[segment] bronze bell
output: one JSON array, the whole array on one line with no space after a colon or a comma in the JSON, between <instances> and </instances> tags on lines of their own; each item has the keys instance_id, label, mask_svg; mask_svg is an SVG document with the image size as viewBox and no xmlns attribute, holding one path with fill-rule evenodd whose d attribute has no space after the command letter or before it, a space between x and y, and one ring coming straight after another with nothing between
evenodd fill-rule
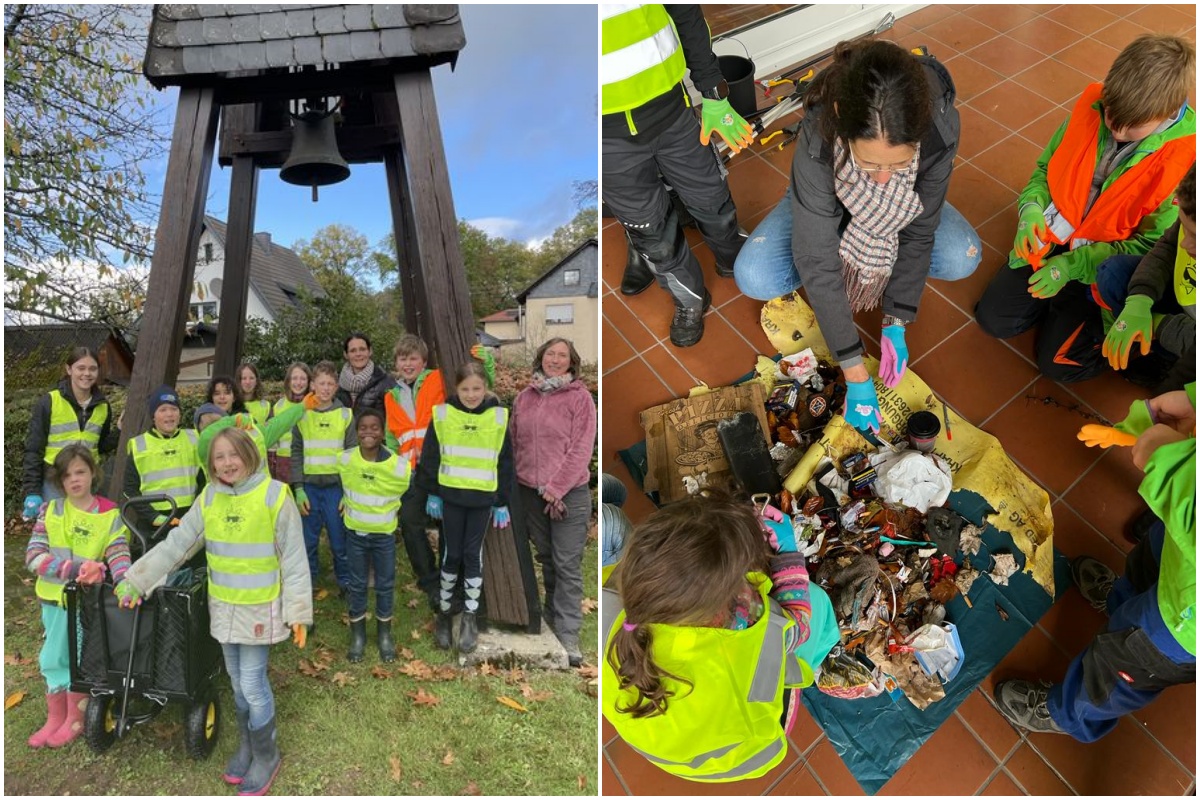
<instances>
[{"instance_id":1,"label":"bronze bell","mask_svg":"<svg viewBox=\"0 0 1200 800\"><path fill-rule=\"evenodd\" d=\"M339 183L350 176L349 165L341 156L337 146L333 116L331 112L309 110L299 115L293 115L293 139L290 153L280 172L281 179L290 184L313 187L313 201L317 202L317 187Z\"/></svg>"}]
</instances>

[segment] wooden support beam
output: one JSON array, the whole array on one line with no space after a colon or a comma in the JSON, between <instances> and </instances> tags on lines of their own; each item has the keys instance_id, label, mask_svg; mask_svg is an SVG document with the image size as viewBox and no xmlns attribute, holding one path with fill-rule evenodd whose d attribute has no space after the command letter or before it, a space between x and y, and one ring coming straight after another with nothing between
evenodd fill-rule
<instances>
[{"instance_id":1,"label":"wooden support beam","mask_svg":"<svg viewBox=\"0 0 1200 800\"><path fill-rule=\"evenodd\" d=\"M222 166L228 166L237 155L253 155L259 167L277 167L282 165L290 155L294 133L290 129L285 131L245 132L232 131L222 134L219 161ZM336 136L339 152L348 163L377 163L385 151L393 149L399 144L399 132L396 126L368 125L336 128Z\"/></svg>"},{"instance_id":2,"label":"wooden support beam","mask_svg":"<svg viewBox=\"0 0 1200 800\"><path fill-rule=\"evenodd\" d=\"M408 194L408 177L405 169L402 150L399 146L399 114L395 92L375 94L372 99L376 118L397 132L396 145L382 151L393 223L393 231L403 306L403 323L407 332L414 333L429 343L432 335L425 288L420 269L421 258L413 232L414 226Z\"/></svg>"},{"instance_id":3,"label":"wooden support beam","mask_svg":"<svg viewBox=\"0 0 1200 800\"><path fill-rule=\"evenodd\" d=\"M164 383L174 383L177 374L192 285L216 136L218 113L212 88L184 88L180 92L148 282L147 299L138 337L138 343L120 441L109 489L109 497L121 497L127 440L148 428L148 415L145 400L153 389Z\"/></svg>"},{"instance_id":4,"label":"wooden support beam","mask_svg":"<svg viewBox=\"0 0 1200 800\"><path fill-rule=\"evenodd\" d=\"M426 301L423 305L430 315L430 344L445 375L452 376L460 363L469 357L469 349L475 342L473 313L458 238L457 223L431 77L428 70L397 73L394 81L401 131L403 158L407 176L407 191L400 199L410 211L412 222L411 236L415 240Z\"/></svg>"},{"instance_id":5,"label":"wooden support beam","mask_svg":"<svg viewBox=\"0 0 1200 800\"><path fill-rule=\"evenodd\" d=\"M250 262L252 254L258 171L252 156L241 155L233 158L224 264L213 374L232 376L242 354L250 277Z\"/></svg>"}]
</instances>

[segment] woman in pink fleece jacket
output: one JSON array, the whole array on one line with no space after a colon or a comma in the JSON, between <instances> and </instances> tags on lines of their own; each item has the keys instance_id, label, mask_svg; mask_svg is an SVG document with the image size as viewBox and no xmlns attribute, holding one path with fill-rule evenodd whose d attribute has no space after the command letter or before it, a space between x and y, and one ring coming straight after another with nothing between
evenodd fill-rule
<instances>
[{"instance_id":1,"label":"woman in pink fleece jacket","mask_svg":"<svg viewBox=\"0 0 1200 800\"><path fill-rule=\"evenodd\" d=\"M527 527L542 566L545 591L543 616L566 650L572 667L582 663L578 635L582 620L583 579L581 565L591 513L589 469L596 437L596 405L584 382L578 378L581 360L571 341L556 336L542 345L534 358L532 383L515 398L511 425L517 476Z\"/></svg>"}]
</instances>

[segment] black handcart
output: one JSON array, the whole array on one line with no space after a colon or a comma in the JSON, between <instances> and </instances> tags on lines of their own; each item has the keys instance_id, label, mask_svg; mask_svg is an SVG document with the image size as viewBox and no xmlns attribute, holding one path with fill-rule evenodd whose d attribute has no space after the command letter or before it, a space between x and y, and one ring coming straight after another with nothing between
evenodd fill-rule
<instances>
[{"instance_id":1,"label":"black handcart","mask_svg":"<svg viewBox=\"0 0 1200 800\"><path fill-rule=\"evenodd\" d=\"M65 588L68 621L71 691L91 695L84 720L84 737L93 752L104 752L133 727L152 720L171 702L183 705L183 733L186 752L192 759L205 760L216 746L220 720L216 683L223 666L221 647L210 635L206 572L201 560L195 560L174 572L165 583L133 610L120 609L111 583L83 587L72 580ZM135 559L169 532L174 510L147 540L130 511L135 507L171 500L166 494L131 498L121 504L121 515L133 537L129 543Z\"/></svg>"}]
</instances>

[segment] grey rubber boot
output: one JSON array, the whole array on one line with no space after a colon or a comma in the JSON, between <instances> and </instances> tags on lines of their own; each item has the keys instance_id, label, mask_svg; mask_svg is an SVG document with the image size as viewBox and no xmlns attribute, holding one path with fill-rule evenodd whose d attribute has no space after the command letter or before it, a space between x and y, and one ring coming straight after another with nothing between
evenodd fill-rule
<instances>
[{"instance_id":1,"label":"grey rubber boot","mask_svg":"<svg viewBox=\"0 0 1200 800\"><path fill-rule=\"evenodd\" d=\"M476 614L471 612L464 611L460 618L459 637L459 649L461 653L467 654L472 652L476 649L478 632Z\"/></svg>"},{"instance_id":2,"label":"grey rubber boot","mask_svg":"<svg viewBox=\"0 0 1200 800\"><path fill-rule=\"evenodd\" d=\"M364 618L350 622L350 629L351 633L350 646L347 656L348 661L355 663L363 661L366 642L366 619Z\"/></svg>"},{"instance_id":3,"label":"grey rubber boot","mask_svg":"<svg viewBox=\"0 0 1200 800\"><path fill-rule=\"evenodd\" d=\"M269 789L279 770L281 763L281 758L276 741L276 732L275 719L273 716L262 728L249 730L252 754L251 764L238 790L240 796L252 795L256 796L265 794Z\"/></svg>"},{"instance_id":4,"label":"grey rubber boot","mask_svg":"<svg viewBox=\"0 0 1200 800\"><path fill-rule=\"evenodd\" d=\"M377 634L378 646L381 660L387 663L395 662L397 654L392 632L392 619L377 619Z\"/></svg>"},{"instance_id":5,"label":"grey rubber boot","mask_svg":"<svg viewBox=\"0 0 1200 800\"><path fill-rule=\"evenodd\" d=\"M235 713L239 735L239 743L236 751L227 763L223 776L225 782L232 785L238 785L242 783L251 762L251 750L249 728L249 711L235 709Z\"/></svg>"}]
</instances>

